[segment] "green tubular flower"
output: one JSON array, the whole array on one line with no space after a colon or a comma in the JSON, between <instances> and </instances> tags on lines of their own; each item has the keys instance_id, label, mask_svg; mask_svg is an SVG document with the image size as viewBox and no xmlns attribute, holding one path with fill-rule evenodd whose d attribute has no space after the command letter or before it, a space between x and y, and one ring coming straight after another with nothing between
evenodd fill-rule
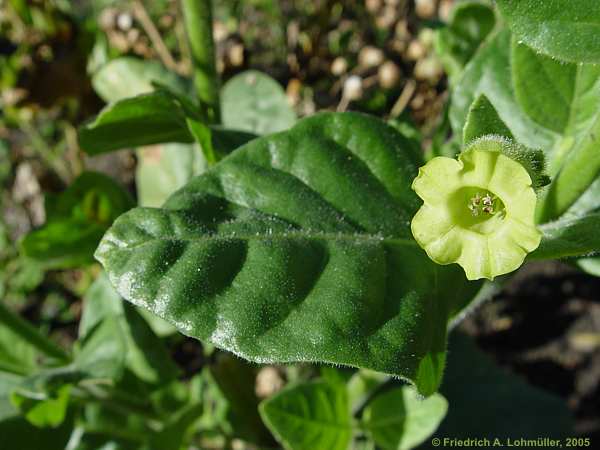
<instances>
[{"instance_id":1,"label":"green tubular flower","mask_svg":"<svg viewBox=\"0 0 600 450\"><path fill-rule=\"evenodd\" d=\"M506 141L496 138L485 138L475 142L455 160L447 157L436 157L419 169L419 173L412 186L424 203L412 220L411 227L414 238L434 262L441 264L459 263L464 270L468 279L473 280L483 278L492 279L496 276L514 271L522 264L526 255L537 248L541 239L541 234L535 226L534 217L536 198L530 175L522 165L503 154L503 146L511 145Z\"/></svg>"}]
</instances>

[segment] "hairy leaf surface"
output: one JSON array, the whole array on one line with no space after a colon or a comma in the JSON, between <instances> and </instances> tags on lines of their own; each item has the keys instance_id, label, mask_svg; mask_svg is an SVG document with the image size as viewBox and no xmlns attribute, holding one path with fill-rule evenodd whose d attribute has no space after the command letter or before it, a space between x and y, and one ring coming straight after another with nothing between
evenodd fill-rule
<instances>
[{"instance_id":1,"label":"hairy leaf surface","mask_svg":"<svg viewBox=\"0 0 600 450\"><path fill-rule=\"evenodd\" d=\"M511 29L519 38L538 51L553 57L566 61L596 63L600 63L600 9L597 0L497 0L497 4L501 12Z\"/></svg>"},{"instance_id":2,"label":"hairy leaf surface","mask_svg":"<svg viewBox=\"0 0 600 450\"><path fill-rule=\"evenodd\" d=\"M443 370L447 319L478 290L480 283L467 283L459 267L434 265L412 239L408 223L420 204L410 185L421 162L404 137L390 127L368 115L348 114L321 114L302 121L289 131L253 140L173 195L162 209L137 208L119 218L105 236L96 253L121 296L172 322L185 334L211 342L249 360L261 362L319 361L369 368L410 379L426 394L436 391Z\"/></svg>"}]
</instances>

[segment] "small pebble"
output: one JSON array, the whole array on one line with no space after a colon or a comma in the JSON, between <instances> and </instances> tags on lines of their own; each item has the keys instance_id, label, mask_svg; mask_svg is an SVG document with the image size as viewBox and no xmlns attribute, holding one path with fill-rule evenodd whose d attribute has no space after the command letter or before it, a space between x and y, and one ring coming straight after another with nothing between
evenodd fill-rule
<instances>
[{"instance_id":1,"label":"small pebble","mask_svg":"<svg viewBox=\"0 0 600 450\"><path fill-rule=\"evenodd\" d=\"M342 57L336 57L332 63L331 66L331 73L335 76L339 76L345 73L348 69L348 64L346 59Z\"/></svg>"},{"instance_id":2,"label":"small pebble","mask_svg":"<svg viewBox=\"0 0 600 450\"><path fill-rule=\"evenodd\" d=\"M343 97L350 101L357 100L361 98L363 94L362 81L363 81L361 77L356 75L351 75L353 76L348 77L344 83L343 92Z\"/></svg>"},{"instance_id":3,"label":"small pebble","mask_svg":"<svg viewBox=\"0 0 600 450\"><path fill-rule=\"evenodd\" d=\"M389 89L397 85L400 79L400 70L396 64L390 61L388 61L379 67L378 72L378 76L379 84L385 89Z\"/></svg>"},{"instance_id":4,"label":"small pebble","mask_svg":"<svg viewBox=\"0 0 600 450\"><path fill-rule=\"evenodd\" d=\"M371 46L363 47L359 53L358 58L359 65L365 68L369 68L378 66L382 64L384 60L384 55L383 51L375 47Z\"/></svg>"},{"instance_id":5,"label":"small pebble","mask_svg":"<svg viewBox=\"0 0 600 450\"><path fill-rule=\"evenodd\" d=\"M418 17L425 19L431 18L435 15L436 9L436 0L415 0L415 11Z\"/></svg>"}]
</instances>

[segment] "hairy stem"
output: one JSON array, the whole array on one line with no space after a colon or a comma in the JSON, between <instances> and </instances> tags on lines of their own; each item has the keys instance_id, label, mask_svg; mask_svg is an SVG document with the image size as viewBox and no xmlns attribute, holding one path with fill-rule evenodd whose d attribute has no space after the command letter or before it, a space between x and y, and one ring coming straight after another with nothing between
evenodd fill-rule
<instances>
[{"instance_id":1,"label":"hairy stem","mask_svg":"<svg viewBox=\"0 0 600 450\"><path fill-rule=\"evenodd\" d=\"M212 123L220 123L219 84L215 59L215 49L212 31L212 0L181 0L182 11L191 52L193 67L193 74L196 94L203 105L206 109L208 121Z\"/></svg>"}]
</instances>

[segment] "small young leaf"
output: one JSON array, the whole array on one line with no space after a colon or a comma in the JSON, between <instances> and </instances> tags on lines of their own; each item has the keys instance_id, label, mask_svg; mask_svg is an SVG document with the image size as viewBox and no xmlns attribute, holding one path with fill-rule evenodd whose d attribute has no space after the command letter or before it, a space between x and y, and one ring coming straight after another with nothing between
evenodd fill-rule
<instances>
[{"instance_id":1,"label":"small young leaf","mask_svg":"<svg viewBox=\"0 0 600 450\"><path fill-rule=\"evenodd\" d=\"M565 61L595 63L600 63L600 46L598 42L598 35L600 31L600 11L597 0L555 0L551 1L529 0L496 0L499 10L518 39L522 40L537 51Z\"/></svg>"},{"instance_id":2,"label":"small young leaf","mask_svg":"<svg viewBox=\"0 0 600 450\"><path fill-rule=\"evenodd\" d=\"M201 419L204 406L200 403L195 403L186 406L180 410L171 415L164 427L159 432L151 434L149 438L150 443L148 447L152 450L179 450L184 448L185 439L186 435L192 426Z\"/></svg>"},{"instance_id":3,"label":"small young leaf","mask_svg":"<svg viewBox=\"0 0 600 450\"><path fill-rule=\"evenodd\" d=\"M93 121L80 128L79 139L82 149L90 155L94 155L121 149L163 143L192 143L198 138L206 144L210 144L206 150L210 155L211 147L221 157L229 153L242 144L254 138L255 134L241 130L224 129L218 126L207 126L202 121L203 113L190 100L178 93L170 90L165 86L156 84L158 91L120 100L105 107ZM195 132L189 129L189 124L193 125Z\"/></svg>"},{"instance_id":4,"label":"small young leaf","mask_svg":"<svg viewBox=\"0 0 600 450\"><path fill-rule=\"evenodd\" d=\"M110 223L123 212L132 207L134 202L130 194L111 178L103 174L95 172L84 172L74 180L72 184L64 191L59 194L51 194L47 196L45 203L46 216L48 222L69 217L103 223Z\"/></svg>"},{"instance_id":5,"label":"small young leaf","mask_svg":"<svg viewBox=\"0 0 600 450\"><path fill-rule=\"evenodd\" d=\"M237 75L228 81L223 87L221 93L221 103L223 123L226 127L258 134L266 134L284 130L290 128L296 120L296 116L288 101L284 91L278 83L266 74L252 70Z\"/></svg>"},{"instance_id":6,"label":"small young leaf","mask_svg":"<svg viewBox=\"0 0 600 450\"><path fill-rule=\"evenodd\" d=\"M332 384L325 381L315 381L286 388L260 404L260 413L265 423L285 449L294 450L317 449L340 450L347 450L353 431L346 390L344 385Z\"/></svg>"},{"instance_id":7,"label":"small young leaf","mask_svg":"<svg viewBox=\"0 0 600 450\"><path fill-rule=\"evenodd\" d=\"M180 144L174 143L142 147L137 150L136 182L138 202L140 206L157 207L161 206L167 198L177 190L185 185L192 177L205 171L207 167L206 161L200 149L194 144Z\"/></svg>"},{"instance_id":8,"label":"small young leaf","mask_svg":"<svg viewBox=\"0 0 600 450\"><path fill-rule=\"evenodd\" d=\"M44 396L46 398L40 398L22 389L18 389L12 393L11 398L12 403L17 407L29 422L37 427L43 428L46 427L55 428L62 424L66 417L70 394L70 385L67 384L62 386L54 392Z\"/></svg>"},{"instance_id":9,"label":"small young leaf","mask_svg":"<svg viewBox=\"0 0 600 450\"><path fill-rule=\"evenodd\" d=\"M448 403L441 394L436 394L426 399L421 398L415 390L407 385L377 395L365 409L363 417L364 426L372 437L374 441L384 449L395 450L405 450L414 448L426 440L429 436L433 434L445 416L448 408Z\"/></svg>"},{"instance_id":10,"label":"small young leaf","mask_svg":"<svg viewBox=\"0 0 600 450\"><path fill-rule=\"evenodd\" d=\"M496 21L493 9L489 6L477 1L464 1L456 4L452 10L448 25L436 32L435 48L447 72L452 79L458 76L478 48L494 27Z\"/></svg>"},{"instance_id":11,"label":"small young leaf","mask_svg":"<svg viewBox=\"0 0 600 450\"><path fill-rule=\"evenodd\" d=\"M589 274L600 278L600 256L593 256L591 257L585 257L577 259L576 264L580 269Z\"/></svg>"},{"instance_id":12,"label":"small young leaf","mask_svg":"<svg viewBox=\"0 0 600 450\"><path fill-rule=\"evenodd\" d=\"M600 175L569 209L564 215L566 217L581 217L592 213L596 213L600 212ZM588 256L577 259L575 263L578 267L589 274L600 277L600 256ZM593 253L600 253L600 248L599 248Z\"/></svg>"},{"instance_id":13,"label":"small young leaf","mask_svg":"<svg viewBox=\"0 0 600 450\"><path fill-rule=\"evenodd\" d=\"M177 142L190 143L195 140L187 128L185 110L174 96L164 90L125 99L109 105L102 110L95 120L79 129L79 140L81 148L88 154L93 155L120 149L167 142Z\"/></svg>"},{"instance_id":14,"label":"small young leaf","mask_svg":"<svg viewBox=\"0 0 600 450\"><path fill-rule=\"evenodd\" d=\"M463 132L463 145L467 146L472 141L486 135L494 135L503 137L512 140L514 139L512 134L506 125L498 115L497 111L484 94L481 94L473 103L470 108L465 124Z\"/></svg>"},{"instance_id":15,"label":"small young leaf","mask_svg":"<svg viewBox=\"0 0 600 450\"><path fill-rule=\"evenodd\" d=\"M189 118L186 121L188 128L194 139L198 142L203 153L206 161L209 166L214 164L219 161L212 143L212 133L209 127L200 121Z\"/></svg>"}]
</instances>

